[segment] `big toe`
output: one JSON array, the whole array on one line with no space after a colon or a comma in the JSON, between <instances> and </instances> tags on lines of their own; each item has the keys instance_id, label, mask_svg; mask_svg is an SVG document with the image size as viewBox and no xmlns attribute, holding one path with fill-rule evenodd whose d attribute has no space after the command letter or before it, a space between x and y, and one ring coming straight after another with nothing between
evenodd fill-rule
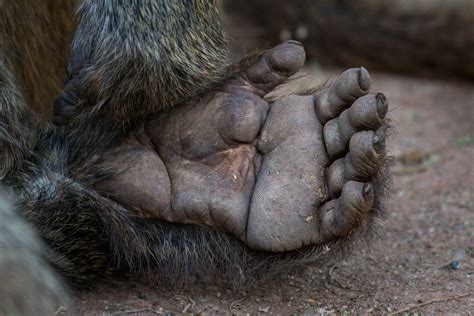
<instances>
[{"instance_id":1,"label":"big toe","mask_svg":"<svg viewBox=\"0 0 474 316\"><path fill-rule=\"evenodd\" d=\"M301 69L304 64L306 56L303 46L300 42L290 40L280 44L263 53L257 61L253 63L244 70L244 74L247 80L253 85L265 93L276 87L277 85L282 83Z\"/></svg>"}]
</instances>

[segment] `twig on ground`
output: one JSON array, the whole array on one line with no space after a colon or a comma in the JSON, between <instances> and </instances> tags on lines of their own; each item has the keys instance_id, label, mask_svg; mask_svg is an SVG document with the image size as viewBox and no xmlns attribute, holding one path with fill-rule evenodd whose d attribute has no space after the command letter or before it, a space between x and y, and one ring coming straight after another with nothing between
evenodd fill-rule
<instances>
[{"instance_id":1,"label":"twig on ground","mask_svg":"<svg viewBox=\"0 0 474 316\"><path fill-rule=\"evenodd\" d=\"M190 304L189 302L182 311L182 313L188 313L190 309L192 306L191 302Z\"/></svg>"},{"instance_id":2,"label":"twig on ground","mask_svg":"<svg viewBox=\"0 0 474 316\"><path fill-rule=\"evenodd\" d=\"M425 306L434 303L439 302L443 302L453 300L455 300L466 297L471 295L471 293L464 293L466 294L461 294L444 297L440 297L432 299L428 301L417 304L414 304L389 314L387 315L394 315L403 313L411 310L417 308Z\"/></svg>"},{"instance_id":3,"label":"twig on ground","mask_svg":"<svg viewBox=\"0 0 474 316\"><path fill-rule=\"evenodd\" d=\"M243 297L230 303L229 308L230 313L235 314L233 313L237 313L233 310L235 309L239 309L239 307L237 306L239 306L241 302L245 300L246 296L243 296Z\"/></svg>"},{"instance_id":4,"label":"twig on ground","mask_svg":"<svg viewBox=\"0 0 474 316\"><path fill-rule=\"evenodd\" d=\"M337 264L334 264L333 266L329 268L328 272L328 276L330 283L336 284L339 287L343 289L351 289L349 286L345 285L344 285L339 281L336 279L333 273L335 268L337 267Z\"/></svg>"},{"instance_id":5,"label":"twig on ground","mask_svg":"<svg viewBox=\"0 0 474 316\"><path fill-rule=\"evenodd\" d=\"M188 313L191 308L193 308L196 304L194 300L190 297L185 295L177 295L176 298L179 299L185 298L185 299L189 301L189 302L182 311L182 313Z\"/></svg>"},{"instance_id":6,"label":"twig on ground","mask_svg":"<svg viewBox=\"0 0 474 316\"><path fill-rule=\"evenodd\" d=\"M111 315L120 315L131 314L135 314L145 312L152 312L155 310L147 308L145 309L141 309L129 310L117 312L115 312Z\"/></svg>"}]
</instances>

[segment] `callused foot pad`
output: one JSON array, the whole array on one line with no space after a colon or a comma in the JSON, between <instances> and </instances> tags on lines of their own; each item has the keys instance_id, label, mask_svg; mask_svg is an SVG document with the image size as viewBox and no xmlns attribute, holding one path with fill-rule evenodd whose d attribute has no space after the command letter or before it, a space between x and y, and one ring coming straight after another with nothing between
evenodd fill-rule
<instances>
[{"instance_id":1,"label":"callused foot pad","mask_svg":"<svg viewBox=\"0 0 474 316\"><path fill-rule=\"evenodd\" d=\"M317 236L315 222L317 216L314 212L316 206L327 197L325 179L325 171L328 166L329 162L324 149L322 126L316 117L313 97L287 96L274 103L258 140L257 147L264 157L251 202L247 230L247 242L252 248L276 251L281 251L299 248L312 243ZM285 248L280 249L278 245Z\"/></svg>"}]
</instances>

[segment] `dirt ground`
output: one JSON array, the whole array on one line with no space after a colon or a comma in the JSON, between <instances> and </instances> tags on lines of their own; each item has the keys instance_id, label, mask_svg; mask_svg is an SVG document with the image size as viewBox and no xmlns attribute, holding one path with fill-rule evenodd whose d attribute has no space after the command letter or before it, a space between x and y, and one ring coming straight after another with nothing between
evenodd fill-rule
<instances>
[{"instance_id":1,"label":"dirt ground","mask_svg":"<svg viewBox=\"0 0 474 316\"><path fill-rule=\"evenodd\" d=\"M309 313L330 314L385 314L405 312L427 314L458 313L471 316L474 312L474 173L474 87L472 83L449 82L373 73L374 91L383 91L389 99L392 119L396 126L396 134L392 140L392 155L396 158L394 168L394 188L384 233L368 250L360 251L330 270L311 267L244 290L233 290L227 285L200 283L184 289L171 289L165 285L157 285L146 276L128 276L106 281L96 289L75 294L75 300L69 311L74 315L152 315L166 313L195 313L244 314L248 313L277 314Z\"/></svg>"}]
</instances>

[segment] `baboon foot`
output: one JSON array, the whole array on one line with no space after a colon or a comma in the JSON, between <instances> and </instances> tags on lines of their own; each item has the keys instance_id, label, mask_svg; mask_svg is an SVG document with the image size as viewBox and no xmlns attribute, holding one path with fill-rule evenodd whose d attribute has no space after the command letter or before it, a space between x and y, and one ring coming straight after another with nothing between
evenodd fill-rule
<instances>
[{"instance_id":1,"label":"baboon foot","mask_svg":"<svg viewBox=\"0 0 474 316\"><path fill-rule=\"evenodd\" d=\"M111 179L98 183L97 189L142 217L159 219L180 224L206 225L232 234L253 249L276 252L294 250L310 245L319 245L348 235L369 217L377 197L378 177L385 162L385 118L388 108L384 94L369 94L370 76L364 68L348 69L329 87L307 95L287 95L272 103L265 101L265 95L298 71L304 64L305 55L303 47L297 42L290 41L279 45L263 54L259 60L228 80L221 88L208 92L198 100L174 109L157 119L146 124L144 129L124 140L123 144L106 153L100 163L115 172Z\"/></svg>"}]
</instances>

